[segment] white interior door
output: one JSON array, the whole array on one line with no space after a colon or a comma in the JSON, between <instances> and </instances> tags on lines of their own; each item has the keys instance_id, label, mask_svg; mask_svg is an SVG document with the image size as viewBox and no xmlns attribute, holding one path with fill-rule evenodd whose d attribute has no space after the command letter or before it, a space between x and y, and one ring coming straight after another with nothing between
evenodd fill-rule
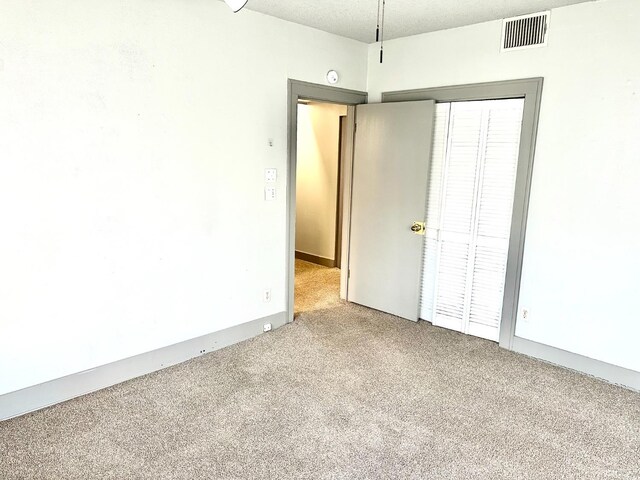
<instances>
[{"instance_id":1,"label":"white interior door","mask_svg":"<svg viewBox=\"0 0 640 480\"><path fill-rule=\"evenodd\" d=\"M431 156L432 130L435 105L433 101L357 105L353 178L348 300L360 304L414 321L418 321L422 262L422 236L411 231L413 222L424 222L429 166Z\"/></svg>"},{"instance_id":2,"label":"white interior door","mask_svg":"<svg viewBox=\"0 0 640 480\"><path fill-rule=\"evenodd\" d=\"M437 325L497 341L502 312L505 277L524 100L520 99L437 104L434 131L434 143L427 214L427 233L424 245L424 267L420 317Z\"/></svg>"}]
</instances>

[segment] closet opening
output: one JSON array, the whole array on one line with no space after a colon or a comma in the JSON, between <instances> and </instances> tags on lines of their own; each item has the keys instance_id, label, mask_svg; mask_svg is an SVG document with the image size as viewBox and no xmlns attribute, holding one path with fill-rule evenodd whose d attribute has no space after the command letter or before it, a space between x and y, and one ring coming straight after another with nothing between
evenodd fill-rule
<instances>
[{"instance_id":1,"label":"closet opening","mask_svg":"<svg viewBox=\"0 0 640 480\"><path fill-rule=\"evenodd\" d=\"M423 262L422 288L420 318L431 322L436 325L498 342L502 313L505 282L524 102L523 98L511 99L459 102L443 102L436 105L433 148L430 169Z\"/></svg>"},{"instance_id":2,"label":"closet opening","mask_svg":"<svg viewBox=\"0 0 640 480\"><path fill-rule=\"evenodd\" d=\"M463 85L457 85L382 93L382 103L430 100L436 101L436 107L426 215L426 233L423 248L420 317L435 324L496 341L504 348L515 349L521 340L516 334L517 320L522 319L527 307L518 305L529 201L534 164L535 148L543 85L541 77Z\"/></svg>"}]
</instances>

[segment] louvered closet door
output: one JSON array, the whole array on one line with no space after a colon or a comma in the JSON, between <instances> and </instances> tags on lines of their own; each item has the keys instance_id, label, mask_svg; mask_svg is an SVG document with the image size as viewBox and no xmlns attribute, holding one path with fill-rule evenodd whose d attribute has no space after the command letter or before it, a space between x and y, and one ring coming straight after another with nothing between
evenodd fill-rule
<instances>
[{"instance_id":1,"label":"louvered closet door","mask_svg":"<svg viewBox=\"0 0 640 480\"><path fill-rule=\"evenodd\" d=\"M437 270L437 257L441 207L442 187L449 125L450 103L435 104L434 128L432 147L432 158L430 166L426 213L426 228L423 255L424 266L422 279L420 319L433 322L433 317L435 285Z\"/></svg>"},{"instance_id":2,"label":"louvered closet door","mask_svg":"<svg viewBox=\"0 0 640 480\"><path fill-rule=\"evenodd\" d=\"M437 325L493 340L498 340L503 300L504 286L523 106L523 99L474 102L461 102L437 106L432 165L434 169L440 168L440 172L431 172L431 181L440 185L430 184L430 189L441 191L439 198L428 198L427 219L431 232L425 240L421 317Z\"/></svg>"}]
</instances>

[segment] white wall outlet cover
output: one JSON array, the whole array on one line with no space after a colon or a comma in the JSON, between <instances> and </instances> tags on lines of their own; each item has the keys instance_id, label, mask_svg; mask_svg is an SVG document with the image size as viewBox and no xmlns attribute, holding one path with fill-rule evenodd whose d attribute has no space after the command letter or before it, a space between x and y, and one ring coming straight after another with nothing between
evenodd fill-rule
<instances>
[{"instance_id":1,"label":"white wall outlet cover","mask_svg":"<svg viewBox=\"0 0 640 480\"><path fill-rule=\"evenodd\" d=\"M277 169L273 168L269 168L265 169L265 181L268 182L276 182L277 180Z\"/></svg>"},{"instance_id":2,"label":"white wall outlet cover","mask_svg":"<svg viewBox=\"0 0 640 480\"><path fill-rule=\"evenodd\" d=\"M267 332L271 331L272 327L272 324L270 323L265 323L263 327L263 332Z\"/></svg>"}]
</instances>

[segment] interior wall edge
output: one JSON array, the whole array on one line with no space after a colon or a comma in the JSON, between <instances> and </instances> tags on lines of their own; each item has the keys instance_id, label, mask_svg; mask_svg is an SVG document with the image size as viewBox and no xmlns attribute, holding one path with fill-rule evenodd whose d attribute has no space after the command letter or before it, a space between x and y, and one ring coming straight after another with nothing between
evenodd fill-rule
<instances>
[{"instance_id":1,"label":"interior wall edge","mask_svg":"<svg viewBox=\"0 0 640 480\"><path fill-rule=\"evenodd\" d=\"M285 311L192 339L94 368L15 391L0 395L0 422L38 410L127 381L189 360L257 336L263 333L263 325L270 322L273 330L285 325L287 316Z\"/></svg>"}]
</instances>

